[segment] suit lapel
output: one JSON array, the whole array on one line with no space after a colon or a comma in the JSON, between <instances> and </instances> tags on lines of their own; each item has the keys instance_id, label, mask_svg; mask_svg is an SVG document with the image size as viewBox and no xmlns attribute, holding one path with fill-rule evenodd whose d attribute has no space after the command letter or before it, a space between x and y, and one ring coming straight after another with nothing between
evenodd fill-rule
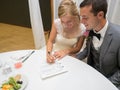
<instances>
[{"instance_id":1,"label":"suit lapel","mask_svg":"<svg viewBox=\"0 0 120 90\"><path fill-rule=\"evenodd\" d=\"M109 26L107 31L106 32L103 43L102 44L100 50L100 60L103 59L106 54L106 53L109 48L110 44L112 40L112 33L110 27L111 26Z\"/></svg>"}]
</instances>

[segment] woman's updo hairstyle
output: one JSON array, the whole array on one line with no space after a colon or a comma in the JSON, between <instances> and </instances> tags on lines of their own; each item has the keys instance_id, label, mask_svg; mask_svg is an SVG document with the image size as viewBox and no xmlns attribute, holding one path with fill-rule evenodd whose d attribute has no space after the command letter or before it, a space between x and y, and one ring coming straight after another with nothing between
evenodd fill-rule
<instances>
[{"instance_id":1,"label":"woman's updo hairstyle","mask_svg":"<svg viewBox=\"0 0 120 90\"><path fill-rule=\"evenodd\" d=\"M73 16L79 16L79 11L77 7L75 2L72 0L62 0L60 3L59 7L58 8L58 13L59 19L62 15L63 16L67 14L69 14Z\"/></svg>"}]
</instances>

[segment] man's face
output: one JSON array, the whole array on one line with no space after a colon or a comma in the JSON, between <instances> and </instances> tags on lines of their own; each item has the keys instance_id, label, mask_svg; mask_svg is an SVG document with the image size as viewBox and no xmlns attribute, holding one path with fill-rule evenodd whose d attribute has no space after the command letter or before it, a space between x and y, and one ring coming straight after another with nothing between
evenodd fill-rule
<instances>
[{"instance_id":1,"label":"man's face","mask_svg":"<svg viewBox=\"0 0 120 90\"><path fill-rule=\"evenodd\" d=\"M95 17L94 15L91 11L92 7L90 6L86 6L81 8L80 9L80 15L81 21L85 26L87 31L88 30L95 29L99 24L99 20L96 15Z\"/></svg>"}]
</instances>

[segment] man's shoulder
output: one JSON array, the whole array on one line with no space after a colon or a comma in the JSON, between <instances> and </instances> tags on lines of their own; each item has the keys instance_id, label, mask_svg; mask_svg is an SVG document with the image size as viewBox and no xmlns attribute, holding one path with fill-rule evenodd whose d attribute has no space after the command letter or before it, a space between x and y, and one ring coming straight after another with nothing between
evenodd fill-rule
<instances>
[{"instance_id":1,"label":"man's shoulder","mask_svg":"<svg viewBox=\"0 0 120 90\"><path fill-rule=\"evenodd\" d=\"M120 36L119 32L120 34L120 25L109 22L108 26L108 30L109 30L113 33L118 33Z\"/></svg>"},{"instance_id":2,"label":"man's shoulder","mask_svg":"<svg viewBox=\"0 0 120 90\"><path fill-rule=\"evenodd\" d=\"M107 33L108 34L113 35L111 36L115 39L113 40L117 40L118 41L120 37L120 25L118 25L113 23L109 23Z\"/></svg>"},{"instance_id":3,"label":"man's shoulder","mask_svg":"<svg viewBox=\"0 0 120 90\"><path fill-rule=\"evenodd\" d=\"M120 25L113 23L109 22L109 25L107 26L111 27L109 28L120 29ZM120 31L120 30L119 30L119 31Z\"/></svg>"}]
</instances>

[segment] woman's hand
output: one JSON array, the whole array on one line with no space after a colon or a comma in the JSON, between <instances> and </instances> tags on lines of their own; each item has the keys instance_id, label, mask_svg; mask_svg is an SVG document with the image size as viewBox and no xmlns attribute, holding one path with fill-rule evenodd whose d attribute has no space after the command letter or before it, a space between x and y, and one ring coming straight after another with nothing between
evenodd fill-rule
<instances>
[{"instance_id":1,"label":"woman's hand","mask_svg":"<svg viewBox=\"0 0 120 90\"><path fill-rule=\"evenodd\" d=\"M53 55L49 54L47 54L47 62L50 63L54 63L55 61L55 57Z\"/></svg>"},{"instance_id":2,"label":"woman's hand","mask_svg":"<svg viewBox=\"0 0 120 90\"><path fill-rule=\"evenodd\" d=\"M67 55L69 51L67 50L62 50L54 52L53 56L57 59L60 59Z\"/></svg>"}]
</instances>

